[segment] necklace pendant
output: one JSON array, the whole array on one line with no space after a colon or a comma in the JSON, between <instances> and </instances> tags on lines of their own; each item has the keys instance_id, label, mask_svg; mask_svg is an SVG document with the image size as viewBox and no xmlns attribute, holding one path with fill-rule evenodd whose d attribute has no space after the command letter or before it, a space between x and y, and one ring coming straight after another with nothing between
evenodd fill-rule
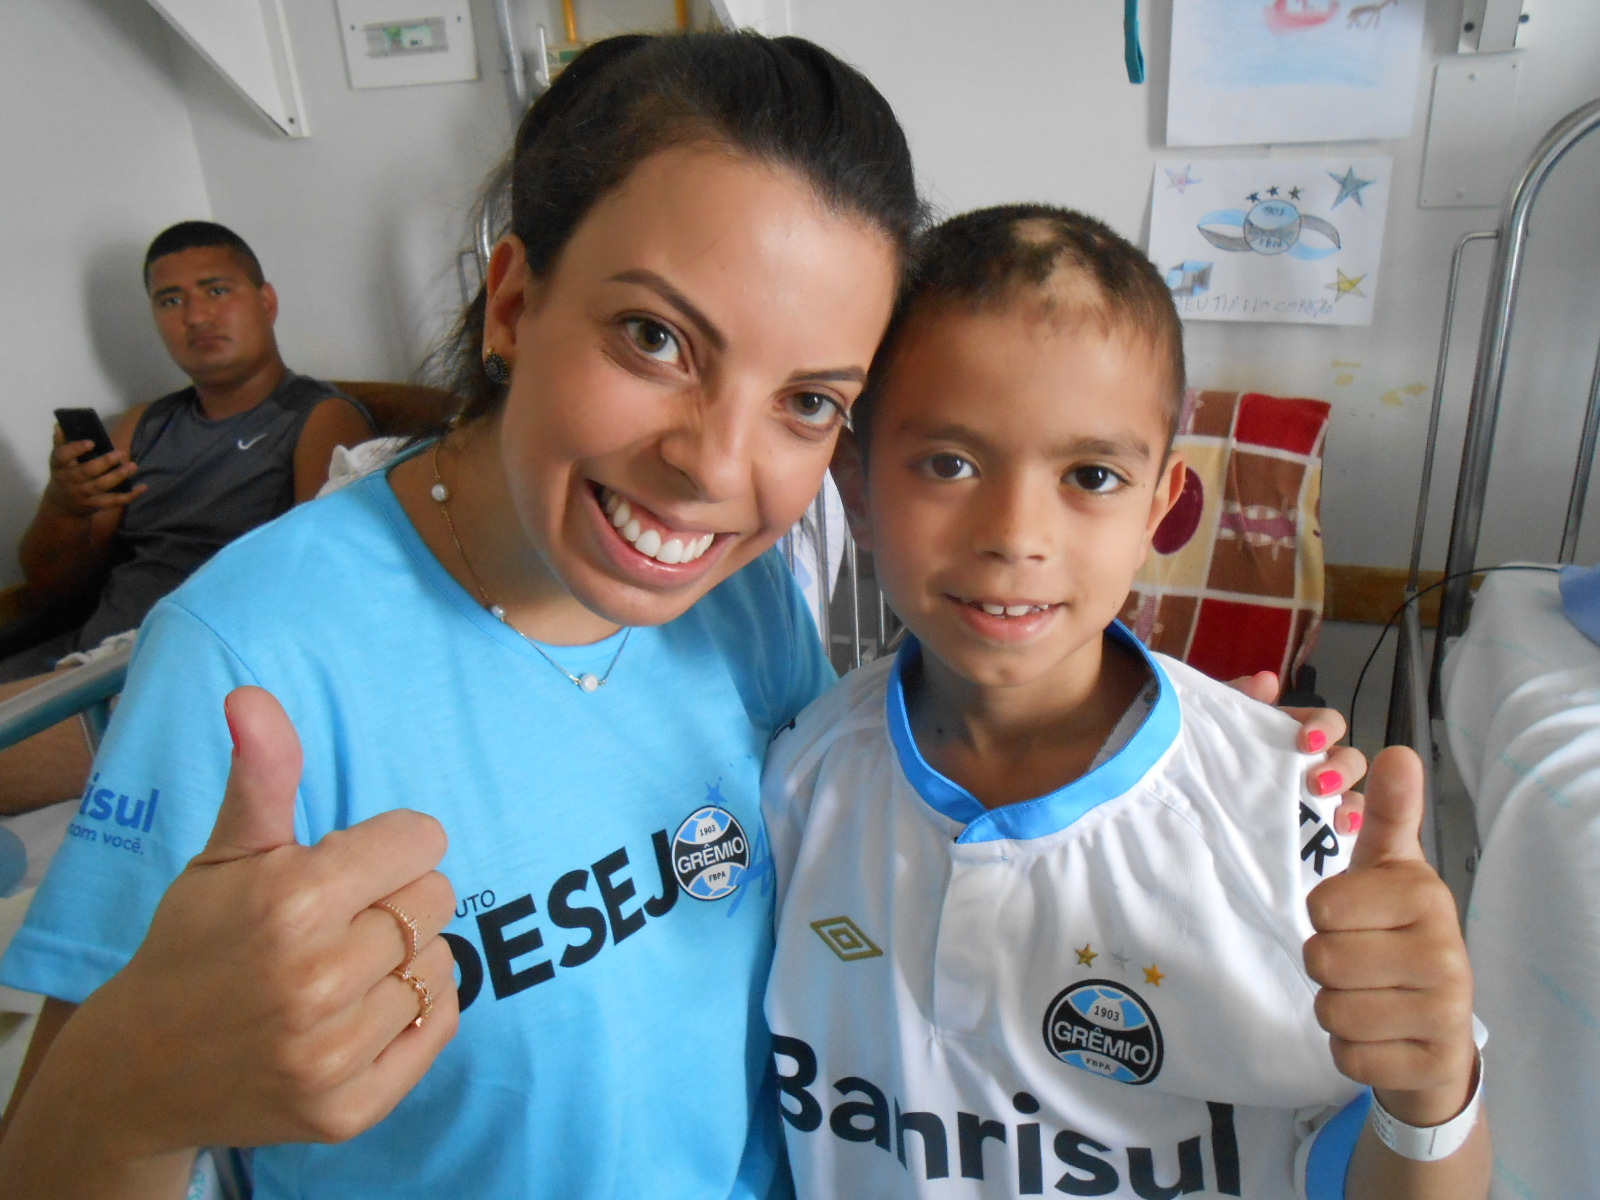
<instances>
[{"instance_id":1,"label":"necklace pendant","mask_svg":"<svg viewBox=\"0 0 1600 1200\"><path fill-rule=\"evenodd\" d=\"M503 607L497 604L489 606L489 611L495 618L503 623L507 620Z\"/></svg>"},{"instance_id":2,"label":"necklace pendant","mask_svg":"<svg viewBox=\"0 0 1600 1200\"><path fill-rule=\"evenodd\" d=\"M441 504L445 503L449 500L450 496L448 488L441 482L437 482L430 488L430 494L432 499Z\"/></svg>"},{"instance_id":3,"label":"necklace pendant","mask_svg":"<svg viewBox=\"0 0 1600 1200\"><path fill-rule=\"evenodd\" d=\"M576 681L581 689L586 693L592 693L598 690L603 681L592 673L585 673Z\"/></svg>"}]
</instances>

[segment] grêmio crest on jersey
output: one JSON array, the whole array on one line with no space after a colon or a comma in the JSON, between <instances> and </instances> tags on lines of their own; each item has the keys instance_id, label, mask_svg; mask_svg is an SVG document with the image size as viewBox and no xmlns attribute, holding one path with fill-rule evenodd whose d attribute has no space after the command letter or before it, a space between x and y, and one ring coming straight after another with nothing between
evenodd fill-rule
<instances>
[{"instance_id":1,"label":"gr\u00eamio crest on jersey","mask_svg":"<svg viewBox=\"0 0 1600 1200\"><path fill-rule=\"evenodd\" d=\"M1073 985L1058 993L1047 1008L1043 1028L1044 1041L1051 1054L1064 1063L1102 1077L1132 1085L1148 1084L1160 1071L1163 1059L1163 1040L1155 1015L1143 999L1124 985L1107 979L1091 979Z\"/></svg>"},{"instance_id":2,"label":"gr\u00eamio crest on jersey","mask_svg":"<svg viewBox=\"0 0 1600 1200\"><path fill-rule=\"evenodd\" d=\"M751 866L751 846L745 831L731 812L717 804L707 804L693 811L678 827L672 842L672 867L678 883L687 896L702 901L720 900L736 892ZM721 799L712 788L712 798Z\"/></svg>"}]
</instances>

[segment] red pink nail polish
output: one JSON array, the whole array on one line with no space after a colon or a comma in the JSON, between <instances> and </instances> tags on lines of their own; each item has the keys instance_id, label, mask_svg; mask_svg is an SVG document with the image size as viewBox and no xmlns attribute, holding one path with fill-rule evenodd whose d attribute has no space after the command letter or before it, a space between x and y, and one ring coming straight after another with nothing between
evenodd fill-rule
<instances>
[{"instance_id":1,"label":"red pink nail polish","mask_svg":"<svg viewBox=\"0 0 1600 1200\"><path fill-rule=\"evenodd\" d=\"M1364 814L1358 811L1347 814L1348 831L1352 834L1359 833L1364 821Z\"/></svg>"},{"instance_id":2,"label":"red pink nail polish","mask_svg":"<svg viewBox=\"0 0 1600 1200\"><path fill-rule=\"evenodd\" d=\"M1339 792L1342 788L1342 777L1337 771L1323 771L1317 775L1315 780L1319 795L1327 796Z\"/></svg>"},{"instance_id":3,"label":"red pink nail polish","mask_svg":"<svg viewBox=\"0 0 1600 1200\"><path fill-rule=\"evenodd\" d=\"M1312 752L1320 752L1327 746L1327 737L1321 730L1313 730L1307 734L1307 742Z\"/></svg>"}]
</instances>

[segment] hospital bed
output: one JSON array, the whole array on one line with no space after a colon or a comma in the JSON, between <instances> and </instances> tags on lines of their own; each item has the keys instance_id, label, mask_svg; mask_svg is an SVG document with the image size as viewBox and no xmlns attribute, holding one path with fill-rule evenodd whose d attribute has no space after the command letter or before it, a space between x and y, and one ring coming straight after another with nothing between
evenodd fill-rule
<instances>
[{"instance_id":1,"label":"hospital bed","mask_svg":"<svg viewBox=\"0 0 1600 1200\"><path fill-rule=\"evenodd\" d=\"M1496 1150L1493 1197L1523 1200L1590 1197L1600 1193L1600 1143L1592 1131L1600 1111L1600 650L1565 617L1553 563L1482 567L1477 558L1491 456L1507 374L1513 319L1524 277L1531 212L1555 165L1600 124L1600 99L1571 113L1549 131L1510 190L1498 230L1463 237L1452 265L1407 594L1385 740L1415 746L1429 769L1429 830L1435 860L1449 881L1471 887L1465 925L1476 976L1477 1011L1491 1031L1485 1054L1486 1098ZM1429 653L1418 612L1419 566L1445 369L1464 250L1474 241L1493 241L1494 251L1454 506L1436 638ZM1600 422L1600 364L1597 359L1577 440L1578 449L1557 558L1562 565L1574 562ZM1473 831L1477 844L1468 855L1445 853L1443 830L1456 821ZM1474 574L1483 578L1474 600Z\"/></svg>"}]
</instances>

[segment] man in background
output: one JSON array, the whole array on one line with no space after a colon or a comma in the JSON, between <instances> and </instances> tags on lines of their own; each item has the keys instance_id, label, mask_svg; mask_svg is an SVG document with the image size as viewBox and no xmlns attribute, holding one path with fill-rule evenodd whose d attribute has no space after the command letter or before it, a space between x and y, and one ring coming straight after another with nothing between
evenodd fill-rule
<instances>
[{"instance_id":1,"label":"man in background","mask_svg":"<svg viewBox=\"0 0 1600 1200\"><path fill-rule=\"evenodd\" d=\"M30 606L36 610L91 608L80 629L0 662L0 682L45 672L65 652L90 649L109 636L136 628L150 607L229 541L313 495L325 480L332 448L365 440L373 434L366 412L330 385L292 372L285 366L274 337L278 298L247 243L222 225L188 220L158 234L146 253L144 275L155 324L169 355L191 380L191 386L122 414L109 428L113 452L79 463L92 444L66 441L58 428L48 484L19 549ZM115 490L128 479L132 490Z\"/></svg>"},{"instance_id":2,"label":"man in background","mask_svg":"<svg viewBox=\"0 0 1600 1200\"><path fill-rule=\"evenodd\" d=\"M158 234L145 254L144 277L156 327L169 355L191 380L191 386L126 412L109 425L113 452L78 463L93 443L68 442L57 428L50 478L18 551L33 609L90 609L81 628L0 661L0 701L28 691L68 652L91 650L106 639L135 629L148 610L226 543L314 495L326 479L333 447L363 442L374 433L365 409L329 385L287 369L273 335L279 300L248 244L227 228L210 222L185 221ZM65 722L0 754L0 814L23 811L80 792L90 756L74 722Z\"/></svg>"}]
</instances>

